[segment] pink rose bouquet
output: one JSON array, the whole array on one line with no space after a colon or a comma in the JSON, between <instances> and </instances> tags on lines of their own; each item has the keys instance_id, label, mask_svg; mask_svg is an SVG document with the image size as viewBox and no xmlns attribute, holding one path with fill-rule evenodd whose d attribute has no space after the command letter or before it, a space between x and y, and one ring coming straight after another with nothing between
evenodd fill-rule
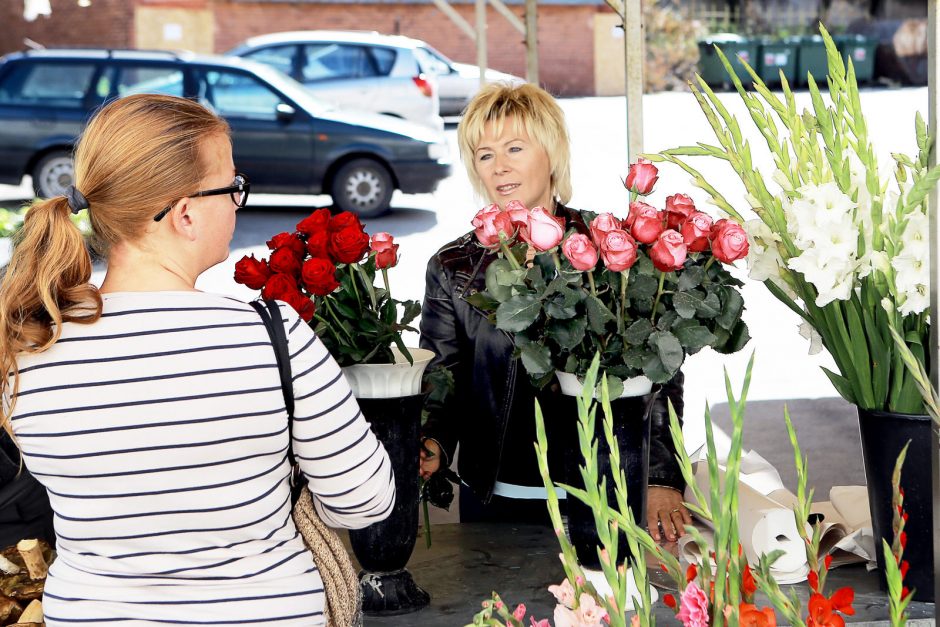
<instances>
[{"instance_id":1,"label":"pink rose bouquet","mask_svg":"<svg viewBox=\"0 0 940 627\"><path fill-rule=\"evenodd\" d=\"M498 252L499 258L487 267L486 290L468 298L473 305L489 313L495 325L513 335L516 351L532 380L540 385L548 382L557 370L583 376L596 352L601 352L601 365L613 387L628 378L643 375L658 384L673 377L687 356L707 346L721 352L737 352L750 338L742 318L743 300L737 288L742 284L731 276L725 266L747 255L749 245L745 231L734 221L717 220L697 209L691 197L680 193L668 197L662 210L636 197L652 193L659 171L651 162L642 161L632 166L624 184L632 191L629 214L622 220L609 213L582 212L584 225L567 224L544 207L527 208L515 200L502 209L496 204L482 208L471 221L480 245Z\"/></svg>"}]
</instances>

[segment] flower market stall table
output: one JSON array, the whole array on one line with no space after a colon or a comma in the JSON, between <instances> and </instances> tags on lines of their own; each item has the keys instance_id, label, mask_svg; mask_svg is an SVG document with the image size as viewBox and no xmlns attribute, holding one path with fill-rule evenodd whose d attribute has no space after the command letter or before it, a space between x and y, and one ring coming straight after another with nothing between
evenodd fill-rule
<instances>
[{"instance_id":1,"label":"flower market stall table","mask_svg":"<svg viewBox=\"0 0 940 627\"><path fill-rule=\"evenodd\" d=\"M431 595L431 605L416 613L378 618L366 616L364 627L460 627L470 624L482 601L490 598L492 589L498 589L506 604L526 603L528 614L541 618L551 618L556 600L546 589L564 576L557 555L559 550L556 538L549 528L486 523L434 525L432 547L417 546L408 565L409 569ZM847 622L888 622L887 596L879 591L876 574L857 565L832 569L828 580L833 589L848 585L855 589L855 615L847 618ZM933 618L934 604L912 602L909 607L909 619L927 621ZM672 611L659 602L655 613L659 625L678 624ZM787 595L792 588L805 603L809 590L805 583L781 586Z\"/></svg>"}]
</instances>

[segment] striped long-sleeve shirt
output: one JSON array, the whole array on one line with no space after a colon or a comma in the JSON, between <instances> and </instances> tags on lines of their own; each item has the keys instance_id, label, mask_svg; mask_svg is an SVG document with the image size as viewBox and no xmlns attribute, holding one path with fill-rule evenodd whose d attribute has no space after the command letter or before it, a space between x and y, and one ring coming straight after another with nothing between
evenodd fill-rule
<instances>
[{"instance_id":1,"label":"striped long-sleeve shirt","mask_svg":"<svg viewBox=\"0 0 940 627\"><path fill-rule=\"evenodd\" d=\"M274 353L257 311L242 302L196 291L104 294L103 317L93 325L64 324L61 338L49 351L20 358L20 385L12 425L29 469L47 488L55 515L58 555L50 570L44 597L47 625L258 625L310 626L324 623L322 581L290 518L287 418ZM280 307L288 337L295 399L293 446L321 517L331 526L359 528L387 517L394 503L393 475L386 452L370 430L340 370L319 339L286 304Z\"/></svg>"}]
</instances>

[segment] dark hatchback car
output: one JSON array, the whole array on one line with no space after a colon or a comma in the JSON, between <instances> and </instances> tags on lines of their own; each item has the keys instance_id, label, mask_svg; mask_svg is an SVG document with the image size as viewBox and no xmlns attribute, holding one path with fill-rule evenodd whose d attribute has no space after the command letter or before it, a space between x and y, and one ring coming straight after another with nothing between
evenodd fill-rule
<instances>
[{"instance_id":1,"label":"dark hatchback car","mask_svg":"<svg viewBox=\"0 0 940 627\"><path fill-rule=\"evenodd\" d=\"M182 53L77 49L18 52L0 58L0 183L19 184L26 173L32 176L35 191L41 198L60 194L73 182L72 149L78 135L95 110L112 99L136 93L159 93L194 98L226 118L232 130L234 159L238 169L249 177L254 192L308 194L329 193L338 208L373 217L387 210L394 188L406 193L429 193L452 171L449 150L442 132L385 116L333 109L317 100L294 80L267 66L242 59Z\"/></svg>"}]
</instances>

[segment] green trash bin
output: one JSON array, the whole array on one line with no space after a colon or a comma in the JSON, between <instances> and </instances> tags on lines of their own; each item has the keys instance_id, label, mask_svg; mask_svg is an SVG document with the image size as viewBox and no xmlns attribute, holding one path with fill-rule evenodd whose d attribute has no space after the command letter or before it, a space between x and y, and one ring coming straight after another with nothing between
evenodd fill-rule
<instances>
[{"instance_id":1,"label":"green trash bin","mask_svg":"<svg viewBox=\"0 0 940 627\"><path fill-rule=\"evenodd\" d=\"M797 81L800 86L807 86L809 83L807 75L811 73L818 86L825 87L828 74L828 63L825 45L820 35L789 38L788 41L797 47Z\"/></svg>"},{"instance_id":2,"label":"green trash bin","mask_svg":"<svg viewBox=\"0 0 940 627\"><path fill-rule=\"evenodd\" d=\"M841 35L833 37L838 49L847 66L850 59L851 61L859 84L871 82L874 76L875 58L878 40L857 34L853 35Z\"/></svg>"},{"instance_id":3,"label":"green trash bin","mask_svg":"<svg viewBox=\"0 0 940 627\"><path fill-rule=\"evenodd\" d=\"M781 84L780 72L782 71L789 85L794 86L796 78L797 61L798 51L796 46L791 42L784 40L766 38L759 41L758 61L756 70L761 79L767 84Z\"/></svg>"},{"instance_id":4,"label":"green trash bin","mask_svg":"<svg viewBox=\"0 0 940 627\"><path fill-rule=\"evenodd\" d=\"M724 33L710 36L699 41L699 68L702 79L710 86L732 85L732 81L714 48L716 44L728 59L737 77L745 84L750 84L750 76L739 59L746 61L756 72L757 68L758 40L745 38L739 35L730 33Z\"/></svg>"}]
</instances>

